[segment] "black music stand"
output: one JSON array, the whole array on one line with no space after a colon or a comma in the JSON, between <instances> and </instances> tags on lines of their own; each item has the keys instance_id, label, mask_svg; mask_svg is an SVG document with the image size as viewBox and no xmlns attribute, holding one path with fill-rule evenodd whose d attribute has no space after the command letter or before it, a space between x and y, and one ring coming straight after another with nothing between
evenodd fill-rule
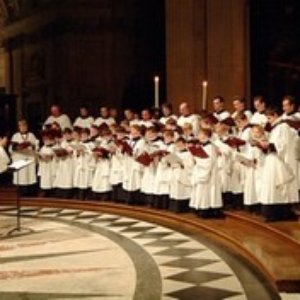
<instances>
[{"instance_id":1,"label":"black music stand","mask_svg":"<svg viewBox=\"0 0 300 300\"><path fill-rule=\"evenodd\" d=\"M28 159L22 159L24 160L19 160L9 165L7 171L10 172L15 173L17 178L16 187L17 187L16 192L16 206L17 210L16 217L16 227L10 230L6 235L7 236L11 236L29 233L33 231L32 229L24 227L21 226L21 205L20 200L21 196L20 194L19 173L20 171L25 168L32 164L35 161Z\"/></svg>"}]
</instances>

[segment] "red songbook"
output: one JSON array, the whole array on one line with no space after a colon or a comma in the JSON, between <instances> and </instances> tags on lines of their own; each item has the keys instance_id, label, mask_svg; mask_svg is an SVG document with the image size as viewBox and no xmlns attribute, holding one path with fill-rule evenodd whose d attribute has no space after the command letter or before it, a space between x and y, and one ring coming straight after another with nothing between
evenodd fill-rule
<instances>
[{"instance_id":1,"label":"red songbook","mask_svg":"<svg viewBox=\"0 0 300 300\"><path fill-rule=\"evenodd\" d=\"M110 154L109 150L106 149L102 147L97 147L92 150L92 151L97 157L102 158L109 158L109 152Z\"/></svg>"},{"instance_id":2,"label":"red songbook","mask_svg":"<svg viewBox=\"0 0 300 300\"><path fill-rule=\"evenodd\" d=\"M247 143L245 141L236 137L231 137L229 138L224 142L228 145L233 148L237 148L241 146L243 146Z\"/></svg>"},{"instance_id":3,"label":"red songbook","mask_svg":"<svg viewBox=\"0 0 300 300\"><path fill-rule=\"evenodd\" d=\"M20 143L16 142L12 142L12 149L15 150L20 151L25 150L31 146L32 146L30 142L25 141Z\"/></svg>"},{"instance_id":4,"label":"red songbook","mask_svg":"<svg viewBox=\"0 0 300 300\"><path fill-rule=\"evenodd\" d=\"M66 157L70 154L69 153L66 149L60 148L58 149L54 149L54 152L57 157L62 158Z\"/></svg>"},{"instance_id":5,"label":"red songbook","mask_svg":"<svg viewBox=\"0 0 300 300\"><path fill-rule=\"evenodd\" d=\"M202 146L198 145L196 146L192 146L188 148L188 149L193 156L200 158L208 158L209 156L203 148Z\"/></svg>"},{"instance_id":6,"label":"red songbook","mask_svg":"<svg viewBox=\"0 0 300 300\"><path fill-rule=\"evenodd\" d=\"M220 122L228 126L233 127L235 126L235 122L233 118L232 117L228 117L226 118Z\"/></svg>"},{"instance_id":7,"label":"red songbook","mask_svg":"<svg viewBox=\"0 0 300 300\"><path fill-rule=\"evenodd\" d=\"M153 158L157 157L160 158L161 158L169 154L169 152L165 150L158 150L154 152L151 154L152 159Z\"/></svg>"},{"instance_id":8,"label":"red songbook","mask_svg":"<svg viewBox=\"0 0 300 300\"><path fill-rule=\"evenodd\" d=\"M152 163L153 159L147 152L145 152L143 153L136 158L136 161L145 166L149 166Z\"/></svg>"},{"instance_id":9,"label":"red songbook","mask_svg":"<svg viewBox=\"0 0 300 300\"><path fill-rule=\"evenodd\" d=\"M121 152L124 154L127 154L131 156L133 154L133 150L131 146L125 141L121 140L116 140L115 142L117 146L121 148Z\"/></svg>"}]
</instances>

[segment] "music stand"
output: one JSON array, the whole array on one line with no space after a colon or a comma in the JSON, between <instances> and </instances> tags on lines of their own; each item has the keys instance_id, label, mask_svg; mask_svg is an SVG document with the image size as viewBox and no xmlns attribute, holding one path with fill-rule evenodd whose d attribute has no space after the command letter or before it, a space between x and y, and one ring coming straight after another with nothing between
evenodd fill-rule
<instances>
[{"instance_id":1,"label":"music stand","mask_svg":"<svg viewBox=\"0 0 300 300\"><path fill-rule=\"evenodd\" d=\"M5 235L10 236L11 236L15 234L15 233L20 234L22 234L22 230L24 235L25 234L33 231L32 229L24 227L21 227L21 214L20 191L19 176L19 172L33 163L34 161L30 159L21 159L10 164L8 167L7 171L9 171L16 174L17 184L16 183L17 188L16 193L16 197L17 211L16 216L17 218L16 227L11 230Z\"/></svg>"}]
</instances>

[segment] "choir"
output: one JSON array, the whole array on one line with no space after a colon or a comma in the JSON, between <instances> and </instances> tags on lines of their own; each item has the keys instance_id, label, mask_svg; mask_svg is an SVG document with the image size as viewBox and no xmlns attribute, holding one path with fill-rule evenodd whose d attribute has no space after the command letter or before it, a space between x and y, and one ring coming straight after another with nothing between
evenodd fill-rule
<instances>
[{"instance_id":1,"label":"choir","mask_svg":"<svg viewBox=\"0 0 300 300\"><path fill-rule=\"evenodd\" d=\"M93 118L85 105L80 108L80 113L72 125L69 117L61 112L58 105L51 106L51 114L43 125L39 140L29 129L26 120L19 120L18 131L12 136L9 146L12 162L29 157L34 163L19 172L19 183L25 196L32 195L33 187L38 183L45 197L53 197L104 200L112 200L133 205L146 205L179 213L192 210L201 218L216 218L223 217L223 209L246 209L253 213L261 213L267 221L273 221L293 218L293 204L299 202L300 176L300 140L299 135L300 113L297 109L295 99L290 96L285 96L282 103L283 113L274 108L267 108L265 99L259 95L253 99L254 113L246 109L246 100L240 97L233 98L233 106L235 110L232 114L224 109L224 100L222 96L216 96L212 101L213 113L202 111L199 115L192 112L187 102L182 103L179 108L180 116L175 115L170 104L163 104L161 108L162 115L145 108L141 113L141 119L132 109L125 109L123 121L116 120L117 110L101 106L99 117ZM8 158L4 150L6 139L0 138L0 169L4 170L8 162Z\"/></svg>"}]
</instances>

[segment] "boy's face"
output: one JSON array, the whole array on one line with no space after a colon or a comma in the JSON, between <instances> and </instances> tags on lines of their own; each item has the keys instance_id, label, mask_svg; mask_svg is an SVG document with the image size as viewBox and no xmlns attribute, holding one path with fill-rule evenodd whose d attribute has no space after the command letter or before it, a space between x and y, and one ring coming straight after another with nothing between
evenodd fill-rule
<instances>
[{"instance_id":1,"label":"boy's face","mask_svg":"<svg viewBox=\"0 0 300 300\"><path fill-rule=\"evenodd\" d=\"M208 140L208 136L202 131L201 130L198 134L198 138L200 142L204 142L204 141Z\"/></svg>"},{"instance_id":2,"label":"boy's face","mask_svg":"<svg viewBox=\"0 0 300 300\"><path fill-rule=\"evenodd\" d=\"M259 138L263 137L263 131L256 127L253 127L251 130L251 131L253 138L257 139L261 139Z\"/></svg>"},{"instance_id":3,"label":"boy's face","mask_svg":"<svg viewBox=\"0 0 300 300\"><path fill-rule=\"evenodd\" d=\"M173 141L173 137L171 135L165 134L163 137L165 143L168 143Z\"/></svg>"},{"instance_id":4,"label":"boy's face","mask_svg":"<svg viewBox=\"0 0 300 300\"><path fill-rule=\"evenodd\" d=\"M22 133L26 133L28 131L28 127L27 124L21 123L19 123L19 131Z\"/></svg>"},{"instance_id":5,"label":"boy's face","mask_svg":"<svg viewBox=\"0 0 300 300\"><path fill-rule=\"evenodd\" d=\"M63 138L66 140L71 140L72 138L72 133L64 133Z\"/></svg>"},{"instance_id":6,"label":"boy's face","mask_svg":"<svg viewBox=\"0 0 300 300\"><path fill-rule=\"evenodd\" d=\"M185 149L186 147L186 143L185 143L181 141L177 141L175 145L177 150L180 150L178 151Z\"/></svg>"},{"instance_id":7,"label":"boy's face","mask_svg":"<svg viewBox=\"0 0 300 300\"><path fill-rule=\"evenodd\" d=\"M82 133L81 136L81 140L83 141L87 141L89 139L89 135L86 133Z\"/></svg>"},{"instance_id":8,"label":"boy's face","mask_svg":"<svg viewBox=\"0 0 300 300\"><path fill-rule=\"evenodd\" d=\"M134 137L136 137L140 136L140 132L135 128L131 128L130 130L130 134Z\"/></svg>"}]
</instances>

